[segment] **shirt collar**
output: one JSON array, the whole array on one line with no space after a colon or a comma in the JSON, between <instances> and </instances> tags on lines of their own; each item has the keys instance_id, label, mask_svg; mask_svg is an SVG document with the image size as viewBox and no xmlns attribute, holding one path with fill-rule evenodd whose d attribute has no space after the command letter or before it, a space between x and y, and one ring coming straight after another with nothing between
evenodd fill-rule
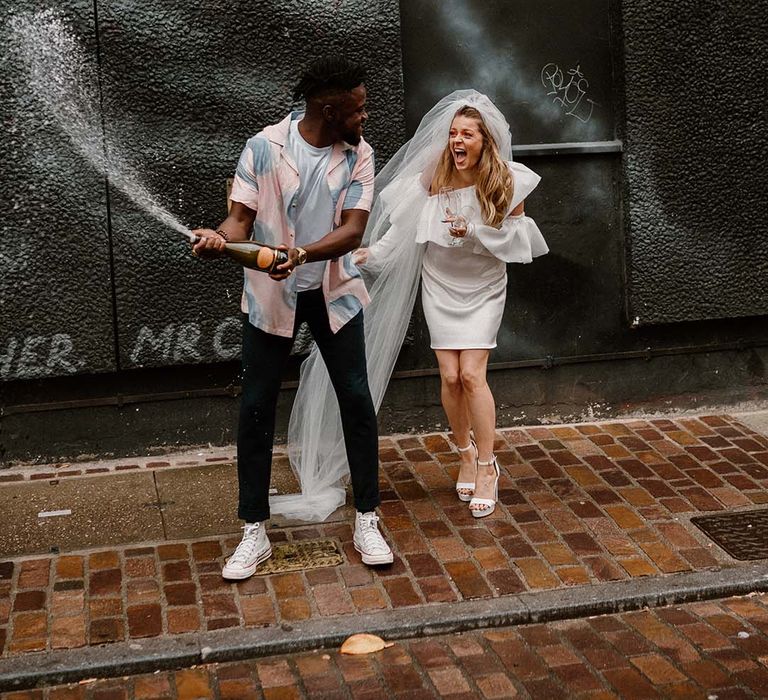
<instances>
[{"instance_id":1,"label":"shirt collar","mask_svg":"<svg viewBox=\"0 0 768 700\"><path fill-rule=\"evenodd\" d=\"M291 112L282 120L278 123L264 128L264 135L272 142L281 147L284 147L288 139L291 123L304 117L304 111L297 110ZM354 146L342 141L333 144L335 150L345 151L350 150L356 152L359 146Z\"/></svg>"}]
</instances>

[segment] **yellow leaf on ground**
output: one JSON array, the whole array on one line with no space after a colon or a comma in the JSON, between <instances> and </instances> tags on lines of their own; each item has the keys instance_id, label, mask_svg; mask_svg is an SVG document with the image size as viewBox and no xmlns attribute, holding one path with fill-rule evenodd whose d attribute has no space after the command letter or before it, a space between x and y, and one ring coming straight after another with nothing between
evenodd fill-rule
<instances>
[{"instance_id":1,"label":"yellow leaf on ground","mask_svg":"<svg viewBox=\"0 0 768 700\"><path fill-rule=\"evenodd\" d=\"M343 654L347 654L356 655L373 653L389 647L394 643L385 643L383 639L375 635L364 633L360 633L351 636L346 639L342 645L340 651Z\"/></svg>"}]
</instances>

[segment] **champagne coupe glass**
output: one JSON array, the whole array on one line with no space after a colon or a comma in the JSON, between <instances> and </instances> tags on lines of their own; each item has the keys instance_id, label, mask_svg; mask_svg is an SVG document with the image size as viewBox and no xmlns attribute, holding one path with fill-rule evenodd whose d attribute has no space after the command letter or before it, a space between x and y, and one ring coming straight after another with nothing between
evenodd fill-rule
<instances>
[{"instance_id":1,"label":"champagne coupe glass","mask_svg":"<svg viewBox=\"0 0 768 700\"><path fill-rule=\"evenodd\" d=\"M466 218L461 214L460 207L460 196L451 186L441 187L438 193L440 211L443 222L448 223L451 228L465 228L467 224ZM463 245L462 238L453 236L449 234L449 245L452 247L458 247Z\"/></svg>"},{"instance_id":2,"label":"champagne coupe glass","mask_svg":"<svg viewBox=\"0 0 768 700\"><path fill-rule=\"evenodd\" d=\"M468 205L460 208L460 214L457 220L460 220L461 226L459 227L466 229L465 236L466 237L457 239L463 244L463 242L469 233L470 222L474 216L475 212L474 207Z\"/></svg>"}]
</instances>

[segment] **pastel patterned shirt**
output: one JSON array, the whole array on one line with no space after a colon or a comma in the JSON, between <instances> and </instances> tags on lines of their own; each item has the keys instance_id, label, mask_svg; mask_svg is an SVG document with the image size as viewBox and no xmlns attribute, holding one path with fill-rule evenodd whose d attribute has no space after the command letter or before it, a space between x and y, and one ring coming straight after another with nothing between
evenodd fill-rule
<instances>
[{"instance_id":1,"label":"pastel patterned shirt","mask_svg":"<svg viewBox=\"0 0 768 700\"><path fill-rule=\"evenodd\" d=\"M300 183L298 170L286 146L291 122L303 118L303 112L293 112L280 122L267 127L248 140L239 160L230 196L230 200L240 202L256 212L251 234L251 239L272 245L295 246L295 229L297 198ZM334 206L334 227L340 226L342 211L352 209L370 210L373 202L374 180L373 149L362 139L356 147L342 142L334 144L326 175ZM245 268L242 309L254 326L270 334L291 337L293 333L297 291L295 275L278 282L262 272ZM327 262L322 284L331 330L335 333L369 303L369 297L361 276L354 264L351 252Z\"/></svg>"}]
</instances>

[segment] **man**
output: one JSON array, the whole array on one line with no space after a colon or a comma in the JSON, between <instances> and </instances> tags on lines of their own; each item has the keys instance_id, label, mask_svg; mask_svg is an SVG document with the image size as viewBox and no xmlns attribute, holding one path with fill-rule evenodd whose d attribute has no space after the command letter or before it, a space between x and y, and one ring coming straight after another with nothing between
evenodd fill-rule
<instances>
[{"instance_id":1,"label":"man","mask_svg":"<svg viewBox=\"0 0 768 700\"><path fill-rule=\"evenodd\" d=\"M368 385L364 341L363 308L369 301L362 279L347 255L360 244L373 200L374 165L372 148L361 137L367 114L363 69L344 59L335 57L318 60L308 70L296 88L295 99L305 98L306 112L292 112L280 123L269 126L248 141L238 164L230 198L230 213L217 229L195 230L201 238L192 251L201 256L219 256L226 242L251 238L287 249L288 261L278 266L272 274L246 269L243 296L242 395L238 435L239 517L245 521L243 539L222 570L225 579L246 579L272 554L264 523L269 517L269 491L276 405L280 386L280 372L300 323L306 320L325 362L338 399L356 508L354 544L367 565L392 563L392 552L378 530L378 438L375 412Z\"/></svg>"}]
</instances>

